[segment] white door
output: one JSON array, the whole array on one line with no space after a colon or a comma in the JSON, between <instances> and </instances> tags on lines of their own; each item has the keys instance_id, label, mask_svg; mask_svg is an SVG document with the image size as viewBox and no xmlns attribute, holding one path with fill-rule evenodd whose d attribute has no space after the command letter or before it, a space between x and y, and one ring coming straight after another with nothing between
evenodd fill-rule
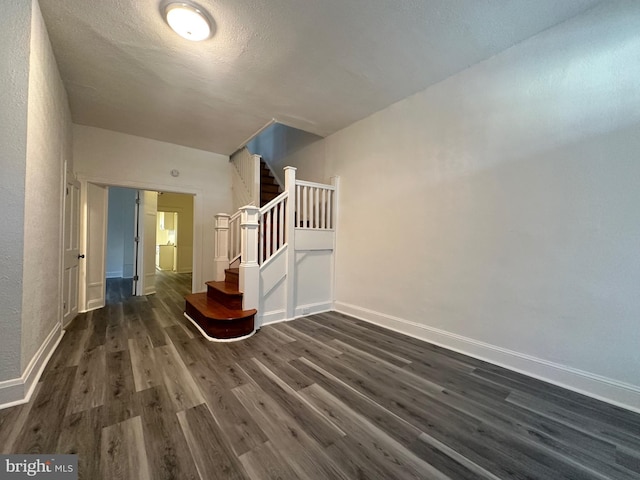
<instances>
[{"instance_id":1,"label":"white door","mask_svg":"<svg viewBox=\"0 0 640 480\"><path fill-rule=\"evenodd\" d=\"M80 217L80 183L74 179L70 174L67 174L65 202L64 205L64 248L63 255L64 259L63 278L63 327L67 326L76 316L78 312L79 266L79 262L80 254L79 249Z\"/></svg>"},{"instance_id":2,"label":"white door","mask_svg":"<svg viewBox=\"0 0 640 480\"><path fill-rule=\"evenodd\" d=\"M84 234L81 243L81 247L86 257L84 263L80 263L80 270L83 280L84 291L81 291L81 303L86 311L103 307L105 303L105 262L108 195L107 187L86 182L86 187L83 192L83 204L86 208L83 217L83 226L81 230Z\"/></svg>"},{"instance_id":3,"label":"white door","mask_svg":"<svg viewBox=\"0 0 640 480\"><path fill-rule=\"evenodd\" d=\"M155 266L156 244L157 212L157 192L143 191L138 191L137 220L138 218L137 232L136 272L134 276L134 294L139 296L152 294L156 292L155 285Z\"/></svg>"}]
</instances>

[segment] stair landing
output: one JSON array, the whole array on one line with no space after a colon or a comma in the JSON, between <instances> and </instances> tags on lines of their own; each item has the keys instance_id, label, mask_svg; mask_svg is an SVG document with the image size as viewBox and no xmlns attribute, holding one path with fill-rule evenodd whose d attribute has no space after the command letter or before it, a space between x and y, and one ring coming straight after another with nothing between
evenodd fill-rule
<instances>
[{"instance_id":1,"label":"stair landing","mask_svg":"<svg viewBox=\"0 0 640 480\"><path fill-rule=\"evenodd\" d=\"M242 310L242 294L238 289L237 272L227 269L224 282L207 282L207 292L191 294L185 297L185 316L194 323L207 339L214 341L230 341L243 339L252 335L255 331L255 316L258 311L254 309L248 310Z\"/></svg>"}]
</instances>

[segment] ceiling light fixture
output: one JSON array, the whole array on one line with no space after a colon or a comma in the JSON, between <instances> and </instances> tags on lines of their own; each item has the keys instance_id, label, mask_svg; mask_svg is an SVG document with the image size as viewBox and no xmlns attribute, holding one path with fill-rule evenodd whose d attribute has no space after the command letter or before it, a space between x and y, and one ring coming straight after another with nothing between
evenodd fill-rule
<instances>
[{"instance_id":1,"label":"ceiling light fixture","mask_svg":"<svg viewBox=\"0 0 640 480\"><path fill-rule=\"evenodd\" d=\"M210 37L212 33L212 23L206 11L192 2L170 2L160 8L168 25L179 35L186 39L193 41L201 41Z\"/></svg>"}]
</instances>

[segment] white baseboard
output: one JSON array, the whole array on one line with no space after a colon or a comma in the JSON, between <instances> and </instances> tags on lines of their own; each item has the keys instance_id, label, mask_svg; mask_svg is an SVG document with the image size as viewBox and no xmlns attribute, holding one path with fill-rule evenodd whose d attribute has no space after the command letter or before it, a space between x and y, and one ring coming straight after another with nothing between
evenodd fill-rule
<instances>
[{"instance_id":1,"label":"white baseboard","mask_svg":"<svg viewBox=\"0 0 640 480\"><path fill-rule=\"evenodd\" d=\"M286 310L282 309L283 310L277 310L265 313L261 315L258 312L258 316L260 320L260 326L263 326L290 320L286 315Z\"/></svg>"},{"instance_id":2,"label":"white baseboard","mask_svg":"<svg viewBox=\"0 0 640 480\"><path fill-rule=\"evenodd\" d=\"M518 372L635 412L640 413L640 387L528 355L489 344L456 334L364 308L342 302L335 302L334 307L336 311L448 349Z\"/></svg>"},{"instance_id":3,"label":"white baseboard","mask_svg":"<svg viewBox=\"0 0 640 480\"><path fill-rule=\"evenodd\" d=\"M296 307L294 317L288 318L285 309L277 310L260 315L259 313L260 322L260 326L264 326L282 322L290 321L309 315L327 312L333 310L333 302L322 302L318 303L303 305Z\"/></svg>"},{"instance_id":4,"label":"white baseboard","mask_svg":"<svg viewBox=\"0 0 640 480\"><path fill-rule=\"evenodd\" d=\"M23 374L18 378L0 382L0 409L6 408L28 402L46 365L60 342L64 333L59 323L56 323L56 325L52 330L29 363Z\"/></svg>"},{"instance_id":5,"label":"white baseboard","mask_svg":"<svg viewBox=\"0 0 640 480\"><path fill-rule=\"evenodd\" d=\"M298 318L304 316L310 315L327 312L333 310L333 302L329 301L330 302L324 302L302 305L296 307L295 312L295 317Z\"/></svg>"}]
</instances>

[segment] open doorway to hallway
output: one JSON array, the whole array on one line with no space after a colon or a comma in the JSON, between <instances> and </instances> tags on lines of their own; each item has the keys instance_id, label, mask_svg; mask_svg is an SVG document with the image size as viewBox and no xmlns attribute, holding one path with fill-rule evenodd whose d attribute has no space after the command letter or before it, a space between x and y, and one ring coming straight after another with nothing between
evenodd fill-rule
<instances>
[{"instance_id":1,"label":"open doorway to hallway","mask_svg":"<svg viewBox=\"0 0 640 480\"><path fill-rule=\"evenodd\" d=\"M105 255L106 303L114 303L132 295L148 295L156 292L159 284L157 272L178 273L191 275L193 264L193 195L147 191L118 187L108 187L108 212ZM166 286L167 282L164 276L161 285Z\"/></svg>"},{"instance_id":2,"label":"open doorway to hallway","mask_svg":"<svg viewBox=\"0 0 640 480\"><path fill-rule=\"evenodd\" d=\"M105 263L107 303L114 303L109 297L115 290L114 285L119 290L126 285L126 294L130 296L133 290L133 280L135 267L136 206L137 190L117 187L108 187L108 210L106 256ZM119 292L118 297L125 293Z\"/></svg>"},{"instance_id":3,"label":"open doorway to hallway","mask_svg":"<svg viewBox=\"0 0 640 480\"><path fill-rule=\"evenodd\" d=\"M182 273L192 273L193 265L194 199L193 195L165 192L159 192L157 203L157 230L156 237L157 251L156 266L158 270Z\"/></svg>"}]
</instances>

